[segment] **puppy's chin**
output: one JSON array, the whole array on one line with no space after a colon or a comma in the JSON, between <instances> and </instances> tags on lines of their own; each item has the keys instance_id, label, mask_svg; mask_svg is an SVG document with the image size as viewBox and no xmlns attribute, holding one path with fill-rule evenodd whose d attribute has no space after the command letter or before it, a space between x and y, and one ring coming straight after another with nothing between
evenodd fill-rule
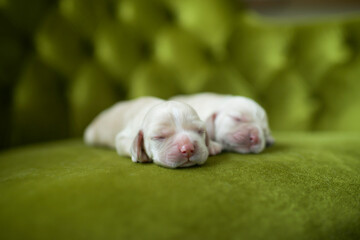
<instances>
[{"instance_id":1,"label":"puppy's chin","mask_svg":"<svg viewBox=\"0 0 360 240\"><path fill-rule=\"evenodd\" d=\"M233 151L244 154L254 153L256 154L261 152L262 150L258 148L254 148L252 147L246 148L243 147L235 149Z\"/></svg>"},{"instance_id":2,"label":"puppy's chin","mask_svg":"<svg viewBox=\"0 0 360 240\"><path fill-rule=\"evenodd\" d=\"M262 141L258 144L250 146L248 146L245 144L239 143L234 141L224 140L223 143L224 149L228 151L235 152L243 154L255 153L255 154L259 153L263 151L265 147L264 140L260 140Z\"/></svg>"},{"instance_id":3,"label":"puppy's chin","mask_svg":"<svg viewBox=\"0 0 360 240\"><path fill-rule=\"evenodd\" d=\"M180 168L189 167L197 165L197 163L196 162L186 161L186 162L182 164L179 166L178 167Z\"/></svg>"},{"instance_id":4,"label":"puppy's chin","mask_svg":"<svg viewBox=\"0 0 360 240\"><path fill-rule=\"evenodd\" d=\"M179 157L174 159L175 158L170 159L166 158L158 160L154 160L155 163L161 166L169 168L180 168L189 167L197 165L201 165L205 163L205 161L200 159L194 158L195 156L190 157L190 159L185 158L180 155Z\"/></svg>"},{"instance_id":5,"label":"puppy's chin","mask_svg":"<svg viewBox=\"0 0 360 240\"><path fill-rule=\"evenodd\" d=\"M196 153L192 156L189 159L183 156L179 153L172 153L164 154L163 156L159 156L159 158L154 159L154 162L159 165L164 167L171 168L179 168L190 167L196 165L200 165L204 164L207 158L207 155L202 154L199 152L200 153Z\"/></svg>"},{"instance_id":6,"label":"puppy's chin","mask_svg":"<svg viewBox=\"0 0 360 240\"><path fill-rule=\"evenodd\" d=\"M161 166L169 168L177 168L190 167L196 165L201 165L205 163L208 157L209 153L207 148L205 144L201 144L195 139L195 150L193 155L189 158L182 155L179 149L177 144L169 144L161 148L153 148L150 155L153 160L153 162Z\"/></svg>"}]
</instances>

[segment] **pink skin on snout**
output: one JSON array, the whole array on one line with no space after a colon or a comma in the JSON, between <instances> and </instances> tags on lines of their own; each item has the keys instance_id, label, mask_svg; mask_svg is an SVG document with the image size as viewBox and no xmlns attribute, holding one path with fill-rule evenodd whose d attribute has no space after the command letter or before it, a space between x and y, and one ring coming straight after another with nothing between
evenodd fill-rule
<instances>
[{"instance_id":1,"label":"pink skin on snout","mask_svg":"<svg viewBox=\"0 0 360 240\"><path fill-rule=\"evenodd\" d=\"M252 129L247 129L238 131L233 134L233 138L235 142L239 143L241 145L247 146L251 147L250 146L258 144L260 140L259 137L259 133L258 129L254 128L250 128Z\"/></svg>"},{"instance_id":2,"label":"pink skin on snout","mask_svg":"<svg viewBox=\"0 0 360 240\"><path fill-rule=\"evenodd\" d=\"M170 146L167 147L168 151L165 152L166 156L163 157L168 165L183 167L191 166L199 163L195 160L193 158L197 159L197 142L190 139L190 137L185 134L181 134L180 136L176 136L173 140Z\"/></svg>"},{"instance_id":3,"label":"pink skin on snout","mask_svg":"<svg viewBox=\"0 0 360 240\"><path fill-rule=\"evenodd\" d=\"M177 142L178 148L183 157L186 157L188 159L194 154L195 148L194 144L191 141L186 135L184 135L180 137Z\"/></svg>"},{"instance_id":4,"label":"pink skin on snout","mask_svg":"<svg viewBox=\"0 0 360 240\"><path fill-rule=\"evenodd\" d=\"M256 151L255 149L259 148L262 143L262 141L260 135L259 129L255 127L252 127L248 126L250 127L241 128L234 133L230 134L228 138L234 147L237 146L238 151L244 153Z\"/></svg>"}]
</instances>

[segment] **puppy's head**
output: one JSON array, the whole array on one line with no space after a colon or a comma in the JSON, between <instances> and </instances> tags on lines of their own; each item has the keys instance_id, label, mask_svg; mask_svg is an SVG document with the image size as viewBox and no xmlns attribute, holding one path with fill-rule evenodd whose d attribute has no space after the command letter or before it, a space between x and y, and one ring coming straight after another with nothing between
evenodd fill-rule
<instances>
[{"instance_id":1,"label":"puppy's head","mask_svg":"<svg viewBox=\"0 0 360 240\"><path fill-rule=\"evenodd\" d=\"M274 140L271 135L265 110L258 104L254 101L250 99L242 97L231 97L228 101L220 110L208 118L206 122L208 131L211 138L223 145L223 149L226 150L242 153L258 153L264 150L265 147L273 144Z\"/></svg>"},{"instance_id":2,"label":"puppy's head","mask_svg":"<svg viewBox=\"0 0 360 240\"><path fill-rule=\"evenodd\" d=\"M209 141L205 127L205 123L200 120L195 110L188 105L183 103L172 101L168 101L159 104L150 109L144 118L142 126L133 143L131 151L133 161L140 162L145 162L153 160L157 164L170 168L185 167L204 164L207 159L209 154L207 146Z\"/></svg>"}]
</instances>

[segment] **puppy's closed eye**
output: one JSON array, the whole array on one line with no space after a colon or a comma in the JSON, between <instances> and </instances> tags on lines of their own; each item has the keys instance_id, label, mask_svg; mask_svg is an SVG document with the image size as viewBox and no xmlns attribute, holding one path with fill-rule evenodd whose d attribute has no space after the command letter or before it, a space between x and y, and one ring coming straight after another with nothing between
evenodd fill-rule
<instances>
[{"instance_id":1,"label":"puppy's closed eye","mask_svg":"<svg viewBox=\"0 0 360 240\"><path fill-rule=\"evenodd\" d=\"M154 131L154 133L152 134L154 134L151 138L151 140L158 141L162 141L172 136L175 133L172 130L168 129L162 129L160 130Z\"/></svg>"},{"instance_id":2,"label":"puppy's closed eye","mask_svg":"<svg viewBox=\"0 0 360 240\"><path fill-rule=\"evenodd\" d=\"M197 129L196 131L199 135L203 135L205 133L205 129Z\"/></svg>"},{"instance_id":3,"label":"puppy's closed eye","mask_svg":"<svg viewBox=\"0 0 360 240\"><path fill-rule=\"evenodd\" d=\"M162 141L166 139L166 136L155 136L151 138L151 140L158 141Z\"/></svg>"},{"instance_id":4,"label":"puppy's closed eye","mask_svg":"<svg viewBox=\"0 0 360 240\"><path fill-rule=\"evenodd\" d=\"M238 116L228 115L236 122L242 122L243 120L243 118Z\"/></svg>"}]
</instances>

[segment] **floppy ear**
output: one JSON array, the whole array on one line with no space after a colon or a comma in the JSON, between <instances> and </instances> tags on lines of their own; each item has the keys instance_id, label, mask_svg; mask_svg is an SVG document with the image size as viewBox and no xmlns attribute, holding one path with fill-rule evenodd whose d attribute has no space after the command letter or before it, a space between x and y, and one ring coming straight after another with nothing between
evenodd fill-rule
<instances>
[{"instance_id":1,"label":"floppy ear","mask_svg":"<svg viewBox=\"0 0 360 240\"><path fill-rule=\"evenodd\" d=\"M275 140L272 136L269 130L268 133L266 135L266 147L270 147L271 146L275 143Z\"/></svg>"},{"instance_id":2,"label":"floppy ear","mask_svg":"<svg viewBox=\"0 0 360 240\"><path fill-rule=\"evenodd\" d=\"M209 139L210 141L211 139L214 140L215 138L215 120L217 116L217 113L214 113L206 119L205 124L206 124L207 136Z\"/></svg>"},{"instance_id":3,"label":"floppy ear","mask_svg":"<svg viewBox=\"0 0 360 240\"><path fill-rule=\"evenodd\" d=\"M210 140L209 135L207 131L205 131L205 143L207 147L209 146L210 142Z\"/></svg>"},{"instance_id":4,"label":"floppy ear","mask_svg":"<svg viewBox=\"0 0 360 240\"><path fill-rule=\"evenodd\" d=\"M140 130L135 138L132 143L130 151L132 160L134 162L151 162L151 160L147 155L145 151L144 145L144 141L143 132L144 131Z\"/></svg>"}]
</instances>

